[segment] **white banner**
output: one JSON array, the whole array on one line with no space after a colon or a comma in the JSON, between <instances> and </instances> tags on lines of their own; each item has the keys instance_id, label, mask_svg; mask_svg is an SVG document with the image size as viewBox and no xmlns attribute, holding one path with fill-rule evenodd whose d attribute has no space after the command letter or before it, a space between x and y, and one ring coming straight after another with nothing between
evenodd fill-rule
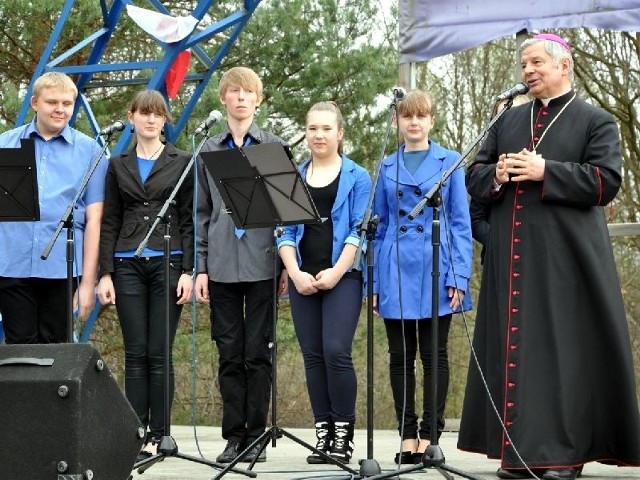
<instances>
[{"instance_id":1,"label":"white banner","mask_svg":"<svg viewBox=\"0 0 640 480\"><path fill-rule=\"evenodd\" d=\"M399 0L399 16L400 32L399 43L400 63L409 63L426 60L481 45L495 39L515 34L523 29L530 32L548 29L587 27L623 31L640 31L640 0L430 0Z\"/></svg>"}]
</instances>

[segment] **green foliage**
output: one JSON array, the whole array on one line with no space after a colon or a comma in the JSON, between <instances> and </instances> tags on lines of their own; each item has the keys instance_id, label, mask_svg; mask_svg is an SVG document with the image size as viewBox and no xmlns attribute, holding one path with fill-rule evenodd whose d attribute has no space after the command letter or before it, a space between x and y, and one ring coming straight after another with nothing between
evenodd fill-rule
<instances>
[{"instance_id":1,"label":"green foliage","mask_svg":"<svg viewBox=\"0 0 640 480\"><path fill-rule=\"evenodd\" d=\"M21 1L0 3L0 85L2 85L2 101L0 105L0 117L5 125L12 126L19 108L15 103L10 101L12 92L18 92L22 94L27 85L39 59L39 55L47 41L63 2L59 0Z\"/></svg>"},{"instance_id":2,"label":"green foliage","mask_svg":"<svg viewBox=\"0 0 640 480\"><path fill-rule=\"evenodd\" d=\"M222 71L240 64L256 69L265 84L265 101L257 116L262 125L288 141L301 157L306 153L303 138L305 113L312 104L321 100L334 100L339 104L345 117L348 155L362 164L371 166L377 155L382 116L378 104L379 95L387 93L397 77L397 22L382 23L377 1L325 0L317 1L301 0L275 1L265 0L259 6L222 64ZM63 0L18 0L0 4L0 79L5 87L10 82L16 92L23 94L64 4ZM91 107L101 125L125 114L130 100L149 77L149 71L122 71L97 74L94 78L95 87L88 91ZM162 49L123 13L100 63L108 64L161 58ZM68 49L100 28L102 21L99 3L92 0L76 0L53 56ZM193 114L195 124L213 108L221 108L217 95L217 72ZM240 8L237 2L216 2L201 24L207 25ZM16 102L4 101L0 105L0 117L9 127L15 120L19 106ZM180 112L193 93L194 84L185 84L180 94L172 103L174 114ZM191 12L193 1L166 1L165 6L175 15L185 15ZM228 33L224 31L202 46L209 56L213 56ZM91 50L91 44L67 60L65 64L84 63ZM190 71L201 72L204 67L194 55ZM186 136L177 143L184 148L190 148ZM128 84L117 87L105 86L117 81ZM85 124L81 118L78 124L81 129Z\"/></svg>"},{"instance_id":3,"label":"green foliage","mask_svg":"<svg viewBox=\"0 0 640 480\"><path fill-rule=\"evenodd\" d=\"M22 100L15 84L11 82L3 82L0 86L0 111L9 111L11 112L19 110ZM0 132L2 132L11 129L14 125L3 118L0 118Z\"/></svg>"},{"instance_id":4,"label":"green foliage","mask_svg":"<svg viewBox=\"0 0 640 480\"><path fill-rule=\"evenodd\" d=\"M307 154L306 147L303 143L305 115L311 105L319 101L332 100L338 103L344 116L347 143L346 154L361 164L371 166L375 158L380 140L381 115L377 106L379 95L388 93L397 76L396 39L397 22L387 27L379 23L378 2L369 0L358 2L339 0L324 0L313 2L306 0L290 0L286 2L264 0L223 62L222 70L237 65L252 67L261 77L265 86L265 100L260 110L268 128L289 142L299 156Z\"/></svg>"}]
</instances>

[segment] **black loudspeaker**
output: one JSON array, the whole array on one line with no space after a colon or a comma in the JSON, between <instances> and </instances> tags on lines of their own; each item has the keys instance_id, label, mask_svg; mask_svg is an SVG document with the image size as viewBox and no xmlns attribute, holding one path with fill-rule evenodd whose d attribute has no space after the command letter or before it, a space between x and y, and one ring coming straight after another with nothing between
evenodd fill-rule
<instances>
[{"instance_id":1,"label":"black loudspeaker","mask_svg":"<svg viewBox=\"0 0 640 480\"><path fill-rule=\"evenodd\" d=\"M0 480L125 480L129 478L145 433L134 411L96 349L89 344L52 344L48 345L0 345Z\"/></svg>"}]
</instances>

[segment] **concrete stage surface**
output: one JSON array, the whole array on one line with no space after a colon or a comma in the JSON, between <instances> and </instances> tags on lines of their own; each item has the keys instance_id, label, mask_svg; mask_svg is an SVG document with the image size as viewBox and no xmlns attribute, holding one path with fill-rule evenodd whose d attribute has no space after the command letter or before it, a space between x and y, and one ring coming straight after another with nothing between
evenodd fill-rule
<instances>
[{"instance_id":1,"label":"concrete stage surface","mask_svg":"<svg viewBox=\"0 0 640 480\"><path fill-rule=\"evenodd\" d=\"M267 448L267 462L256 463L253 468L257 479L271 480L334 479L352 479L348 472L332 465L308 465L305 460L310 451L285 436L277 440L275 449L270 442ZM134 480L203 480L212 479L220 473L220 469L175 457L168 457L156 463L143 473L132 472ZM180 453L199 457L198 447L207 460L215 462L215 457L224 449L226 442L222 439L220 427L196 427L197 443L194 434L194 426L172 426L171 432ZM443 433L439 444L445 459L446 465L474 476L489 479L497 479L495 474L500 461L488 459L482 455L463 452L456 448L457 432L448 431ZM393 462L395 453L399 448L399 437L396 431L386 430L375 430L373 436L373 456L384 474L395 469ZM597 463L589 463L584 468L582 480L621 480L640 479L640 468L607 466ZM358 460L367 457L367 430L357 430L355 436L355 448L354 457L349 465L354 471L359 472ZM431 468L402 474L397 478L406 480L433 479L445 478L439 471ZM308 443L315 445L314 429L289 429L283 425L278 427ZM236 479L251 478L243 474L228 472L221 478ZM237 467L246 469L250 464L240 462ZM467 478L453 473L453 478ZM447 420L448 426L456 421Z\"/></svg>"}]
</instances>

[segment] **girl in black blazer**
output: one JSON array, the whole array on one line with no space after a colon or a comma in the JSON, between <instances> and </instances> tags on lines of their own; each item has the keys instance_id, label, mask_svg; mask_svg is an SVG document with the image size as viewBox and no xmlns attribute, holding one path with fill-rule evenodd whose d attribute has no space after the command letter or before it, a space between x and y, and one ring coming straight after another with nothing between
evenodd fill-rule
<instances>
[{"instance_id":1,"label":"girl in black blazer","mask_svg":"<svg viewBox=\"0 0 640 480\"><path fill-rule=\"evenodd\" d=\"M127 397L143 425L149 430L139 458L155 454L161 437L165 435L164 414L164 345L166 317L163 248L164 222L160 222L141 255L135 259L134 254L170 195L191 158L190 154L161 141L163 126L171 118L165 99L158 91L143 91L134 98L128 113L128 119L135 134L135 148L111 158L107 172L104 210L100 238L100 266L101 276L98 286L98 295L103 304L115 303L122 331L125 351L125 389ZM193 179L190 173L180 188L166 215L170 228L171 239L170 304L170 335L172 348L182 307L192 297L193 239L194 230L192 217ZM174 387L173 365L170 364L170 392L169 407L172 403Z\"/></svg>"}]
</instances>

